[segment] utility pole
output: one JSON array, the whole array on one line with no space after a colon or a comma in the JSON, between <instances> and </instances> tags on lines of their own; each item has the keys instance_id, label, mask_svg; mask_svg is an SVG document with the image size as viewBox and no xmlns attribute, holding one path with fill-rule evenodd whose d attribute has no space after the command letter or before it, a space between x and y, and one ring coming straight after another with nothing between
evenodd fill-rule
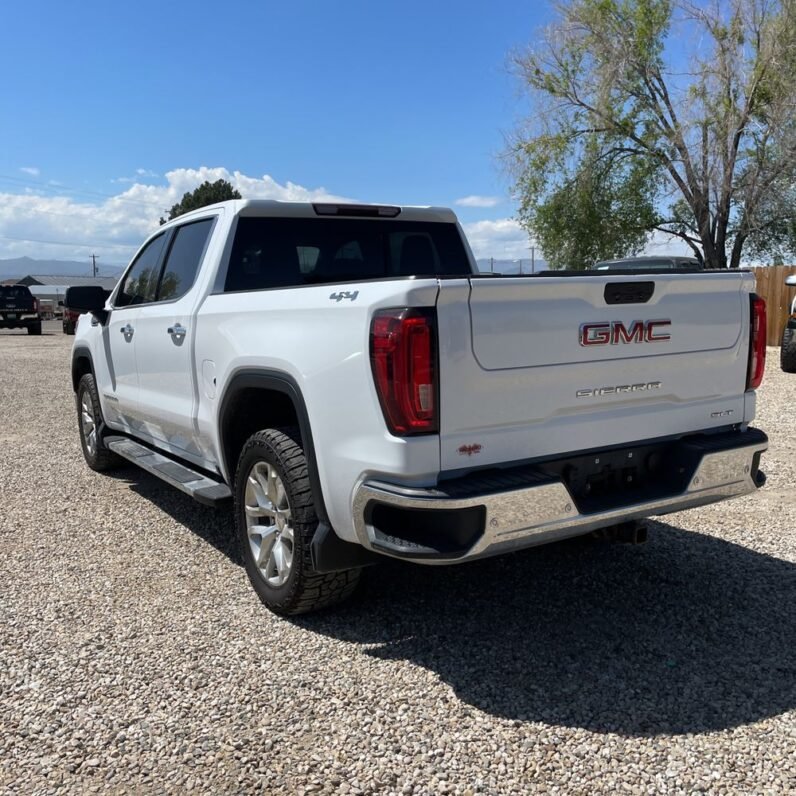
<instances>
[{"instance_id":1,"label":"utility pole","mask_svg":"<svg viewBox=\"0 0 796 796\"><path fill-rule=\"evenodd\" d=\"M494 272L494 258L492 257L490 257L490 272Z\"/></svg>"},{"instance_id":2,"label":"utility pole","mask_svg":"<svg viewBox=\"0 0 796 796\"><path fill-rule=\"evenodd\" d=\"M531 264L532 268L531 273L535 273L535 245L531 243L530 247L531 253Z\"/></svg>"},{"instance_id":3,"label":"utility pole","mask_svg":"<svg viewBox=\"0 0 796 796\"><path fill-rule=\"evenodd\" d=\"M97 264L96 266L97 255L96 255L92 253L91 257L92 261L92 276L96 278L97 276Z\"/></svg>"}]
</instances>

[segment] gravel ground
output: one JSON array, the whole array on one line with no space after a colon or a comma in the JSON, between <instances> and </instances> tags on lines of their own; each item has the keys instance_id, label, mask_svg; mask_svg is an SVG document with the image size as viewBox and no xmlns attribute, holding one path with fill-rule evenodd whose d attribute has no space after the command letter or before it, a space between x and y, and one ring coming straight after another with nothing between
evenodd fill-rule
<instances>
[{"instance_id":1,"label":"gravel ground","mask_svg":"<svg viewBox=\"0 0 796 796\"><path fill-rule=\"evenodd\" d=\"M310 793L793 793L796 789L796 566L796 376L781 373L772 348L757 421L773 440L763 464L770 481L758 495L673 516L652 524L648 544L632 547L580 539L462 567L435 570L391 563L369 570L356 601L333 614L286 622L261 607L236 557L227 513L207 509L132 468L104 477L83 466L67 369L70 341L51 324L43 337L0 333L0 791L7 793Z\"/></svg>"}]
</instances>

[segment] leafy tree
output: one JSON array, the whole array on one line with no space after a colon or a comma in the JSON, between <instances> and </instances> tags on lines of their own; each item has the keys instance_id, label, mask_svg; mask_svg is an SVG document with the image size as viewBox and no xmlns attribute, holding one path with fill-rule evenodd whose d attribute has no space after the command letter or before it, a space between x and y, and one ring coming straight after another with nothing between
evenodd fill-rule
<instances>
[{"instance_id":1,"label":"leafy tree","mask_svg":"<svg viewBox=\"0 0 796 796\"><path fill-rule=\"evenodd\" d=\"M796 0L565 0L539 47L515 56L514 64L533 101L534 117L515 134L508 152L520 203L520 222L538 239L547 259L558 266L587 267L596 259L638 251L649 233L658 230L680 237L708 267L738 267L745 244L756 257L771 257L796 247Z\"/></svg>"},{"instance_id":2,"label":"leafy tree","mask_svg":"<svg viewBox=\"0 0 796 796\"><path fill-rule=\"evenodd\" d=\"M185 193L180 201L172 206L166 219L161 218L159 223L163 224L183 214L215 203L233 199L242 199L241 194L227 181L222 178L212 183L207 180L193 191Z\"/></svg>"},{"instance_id":3,"label":"leafy tree","mask_svg":"<svg viewBox=\"0 0 796 796\"><path fill-rule=\"evenodd\" d=\"M637 252L644 246L647 238L646 229L655 224L654 195L655 175L650 173L649 164L641 158L618 158L604 155L597 141L592 139L574 166L562 165L561 170L563 178L557 188L546 193L544 201L534 205L522 204L521 217L541 243L548 263L552 268L583 267L598 260L618 257ZM536 180L541 173L535 170Z\"/></svg>"}]
</instances>

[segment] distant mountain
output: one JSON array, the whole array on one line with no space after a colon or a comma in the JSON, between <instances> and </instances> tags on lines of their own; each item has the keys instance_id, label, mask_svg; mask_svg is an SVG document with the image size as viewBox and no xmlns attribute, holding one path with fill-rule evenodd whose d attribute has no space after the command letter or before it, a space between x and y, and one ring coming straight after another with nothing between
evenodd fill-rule
<instances>
[{"instance_id":1,"label":"distant mountain","mask_svg":"<svg viewBox=\"0 0 796 796\"><path fill-rule=\"evenodd\" d=\"M482 273L488 273L491 271L501 274L528 274L548 270L549 267L546 261L536 256L532 264L531 258L525 258L521 260L497 259L482 258L477 260L478 269Z\"/></svg>"},{"instance_id":2,"label":"distant mountain","mask_svg":"<svg viewBox=\"0 0 796 796\"><path fill-rule=\"evenodd\" d=\"M30 274L37 275L87 276L92 275L91 263L87 261L53 260L43 260L25 257L8 259L0 259L0 280L23 277ZM98 276L117 276L121 273L123 266L111 265L98 266Z\"/></svg>"}]
</instances>

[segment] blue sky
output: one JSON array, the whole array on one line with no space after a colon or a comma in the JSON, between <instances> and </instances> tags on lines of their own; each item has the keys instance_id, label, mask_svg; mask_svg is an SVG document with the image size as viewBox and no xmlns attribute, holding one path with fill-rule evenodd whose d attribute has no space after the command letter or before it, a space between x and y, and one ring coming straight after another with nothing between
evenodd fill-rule
<instances>
[{"instance_id":1,"label":"blue sky","mask_svg":"<svg viewBox=\"0 0 796 796\"><path fill-rule=\"evenodd\" d=\"M104 264L123 265L167 208L205 179L230 179L246 198L310 200L331 196L362 201L454 206L477 257L529 258L529 238L515 221L509 183L499 160L505 136L530 109L509 69L509 52L534 42L552 14L551 4L529 0L366 2L362 0L272 2L111 2L4 2L0 38L0 258L26 256L86 261L96 251Z\"/></svg>"},{"instance_id":2,"label":"blue sky","mask_svg":"<svg viewBox=\"0 0 796 796\"><path fill-rule=\"evenodd\" d=\"M28 218L24 226L0 226L0 235L72 241L80 244L104 237L99 231L56 221L75 210L74 205L102 205L104 194L122 195L130 213L137 213L135 202L157 201L157 192L127 194L132 185L168 186L170 171L218 167L256 180L268 174L279 186L291 184L365 201L453 205L465 224L506 221L514 211L498 158L504 136L525 109L507 65L508 51L531 41L548 14L547 4L502 0L487 2L386 2L296 0L289 2L94 3L35 2L4 4L0 34L0 108L0 193L69 198L63 206L27 204L32 215L47 216L44 229ZM20 254L26 241L0 240L0 257ZM455 206L456 201L469 196L492 197L493 206ZM69 256L51 245L46 255ZM129 231L128 240L136 240L137 228Z\"/></svg>"}]
</instances>

